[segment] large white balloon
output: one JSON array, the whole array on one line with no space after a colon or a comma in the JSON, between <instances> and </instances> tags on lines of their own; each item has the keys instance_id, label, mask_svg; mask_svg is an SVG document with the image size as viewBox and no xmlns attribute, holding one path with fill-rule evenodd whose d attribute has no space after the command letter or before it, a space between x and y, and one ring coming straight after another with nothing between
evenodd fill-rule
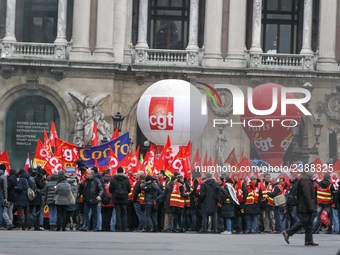
<instances>
[{"instance_id":1,"label":"large white balloon","mask_svg":"<svg viewBox=\"0 0 340 255\"><path fill-rule=\"evenodd\" d=\"M156 82L148 88L140 98L137 108L137 121L143 133L148 140L158 145L165 145L168 135L170 135L171 143L175 145L186 145L190 139L190 142L200 137L203 132L208 120L206 101L206 95L201 93L197 88L188 82L182 80L168 79Z\"/></svg>"}]
</instances>

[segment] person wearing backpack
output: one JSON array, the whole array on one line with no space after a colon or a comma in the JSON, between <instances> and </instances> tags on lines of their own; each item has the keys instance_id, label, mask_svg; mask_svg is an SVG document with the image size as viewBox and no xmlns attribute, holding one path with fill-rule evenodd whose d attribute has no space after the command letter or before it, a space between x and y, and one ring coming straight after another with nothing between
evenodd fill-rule
<instances>
[{"instance_id":1,"label":"person wearing backpack","mask_svg":"<svg viewBox=\"0 0 340 255\"><path fill-rule=\"evenodd\" d=\"M115 206L116 212L116 232L125 232L127 229L127 211L128 195L131 189L131 185L125 173L124 175L124 170L122 167L118 167L117 172L112 179L110 184L109 189L112 194L112 199Z\"/></svg>"},{"instance_id":2,"label":"person wearing backpack","mask_svg":"<svg viewBox=\"0 0 340 255\"><path fill-rule=\"evenodd\" d=\"M17 198L17 202L18 218L23 231L28 230L29 218L29 202L27 192L28 187L32 188L33 184L28 173L23 169L20 169L19 172L20 179L19 180L16 188ZM24 211L24 213L25 217L23 219L22 211Z\"/></svg>"},{"instance_id":3,"label":"person wearing backpack","mask_svg":"<svg viewBox=\"0 0 340 255\"><path fill-rule=\"evenodd\" d=\"M288 219L290 223L290 226L294 225L299 220L296 207L298 202L297 194L298 182L298 178L297 174L291 174L290 178L290 182L291 184L287 192L287 198L286 207Z\"/></svg>"}]
</instances>

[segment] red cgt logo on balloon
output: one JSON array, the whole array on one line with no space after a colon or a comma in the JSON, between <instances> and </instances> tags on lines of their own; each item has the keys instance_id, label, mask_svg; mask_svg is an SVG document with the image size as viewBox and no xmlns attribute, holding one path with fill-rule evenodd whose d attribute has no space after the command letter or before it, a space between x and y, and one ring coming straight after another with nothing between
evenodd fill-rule
<instances>
[{"instance_id":1,"label":"red cgt logo on balloon","mask_svg":"<svg viewBox=\"0 0 340 255\"><path fill-rule=\"evenodd\" d=\"M281 90L286 87L281 85L272 83L268 83L255 87L252 91L252 97L248 94L248 100L244 100L244 115L240 115L240 120L243 124L243 128L253 146L261 159L267 162L272 166L280 166L282 163L282 159L286 151L293 140L292 127L300 123L302 114L299 108L294 103L290 104L283 104L284 109L282 109L281 102ZM296 99L295 93L288 92L283 95L285 99ZM255 110L262 111L268 110L269 114L261 115L254 114ZM281 114L285 111L285 115Z\"/></svg>"}]
</instances>

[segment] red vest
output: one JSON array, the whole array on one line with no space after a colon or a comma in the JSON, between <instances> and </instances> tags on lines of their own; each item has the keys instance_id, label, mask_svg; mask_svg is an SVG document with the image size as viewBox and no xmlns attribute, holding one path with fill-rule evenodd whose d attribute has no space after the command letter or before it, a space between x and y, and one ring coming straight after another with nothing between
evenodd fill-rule
<instances>
[{"instance_id":1,"label":"red vest","mask_svg":"<svg viewBox=\"0 0 340 255\"><path fill-rule=\"evenodd\" d=\"M131 200L132 201L134 197L134 189L135 185L137 182L137 180L132 178L129 178L130 183L131 187L131 189L128 195L128 200Z\"/></svg>"},{"instance_id":2,"label":"red vest","mask_svg":"<svg viewBox=\"0 0 340 255\"><path fill-rule=\"evenodd\" d=\"M184 203L184 198L182 197L181 196L179 188L182 184L178 182L175 182L173 186L171 195L170 196L170 206L171 206L177 207L184 208L185 202Z\"/></svg>"},{"instance_id":3,"label":"red vest","mask_svg":"<svg viewBox=\"0 0 340 255\"><path fill-rule=\"evenodd\" d=\"M269 183L266 188L265 183L261 182L260 185L260 187L262 191L262 201L265 201L268 197L267 193L271 191L272 189L272 185Z\"/></svg>"},{"instance_id":4,"label":"red vest","mask_svg":"<svg viewBox=\"0 0 340 255\"><path fill-rule=\"evenodd\" d=\"M268 196L268 205L275 206L274 200L275 199ZM276 195L278 196L282 194L283 194L283 189L281 185L279 183L277 186L280 190L280 192ZM274 191L275 187L274 185L272 188L272 192Z\"/></svg>"},{"instance_id":5,"label":"red vest","mask_svg":"<svg viewBox=\"0 0 340 255\"><path fill-rule=\"evenodd\" d=\"M235 187L235 189L238 201L241 203L244 202L243 195L242 187L243 181L244 180L239 179L236 184Z\"/></svg>"},{"instance_id":6,"label":"red vest","mask_svg":"<svg viewBox=\"0 0 340 255\"><path fill-rule=\"evenodd\" d=\"M324 188L323 188L319 185L318 184L317 191L317 203L326 204L332 204L333 200L332 201L331 184Z\"/></svg>"}]
</instances>

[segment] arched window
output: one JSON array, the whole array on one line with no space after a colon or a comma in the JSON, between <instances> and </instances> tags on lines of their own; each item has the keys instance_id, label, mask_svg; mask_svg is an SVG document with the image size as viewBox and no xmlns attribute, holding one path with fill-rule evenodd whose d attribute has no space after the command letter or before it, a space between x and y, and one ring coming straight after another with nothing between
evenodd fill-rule
<instances>
[{"instance_id":1,"label":"arched window","mask_svg":"<svg viewBox=\"0 0 340 255\"><path fill-rule=\"evenodd\" d=\"M28 96L15 102L10 108L6 116L5 147L8 151L11 162L11 167L16 169L23 168L27 153L30 153L32 159L33 158L38 138L43 142L43 130L45 129L48 134L51 122L54 121L58 132L60 125L60 118L56 107L52 103L52 102L45 98L40 96Z\"/></svg>"}]
</instances>

